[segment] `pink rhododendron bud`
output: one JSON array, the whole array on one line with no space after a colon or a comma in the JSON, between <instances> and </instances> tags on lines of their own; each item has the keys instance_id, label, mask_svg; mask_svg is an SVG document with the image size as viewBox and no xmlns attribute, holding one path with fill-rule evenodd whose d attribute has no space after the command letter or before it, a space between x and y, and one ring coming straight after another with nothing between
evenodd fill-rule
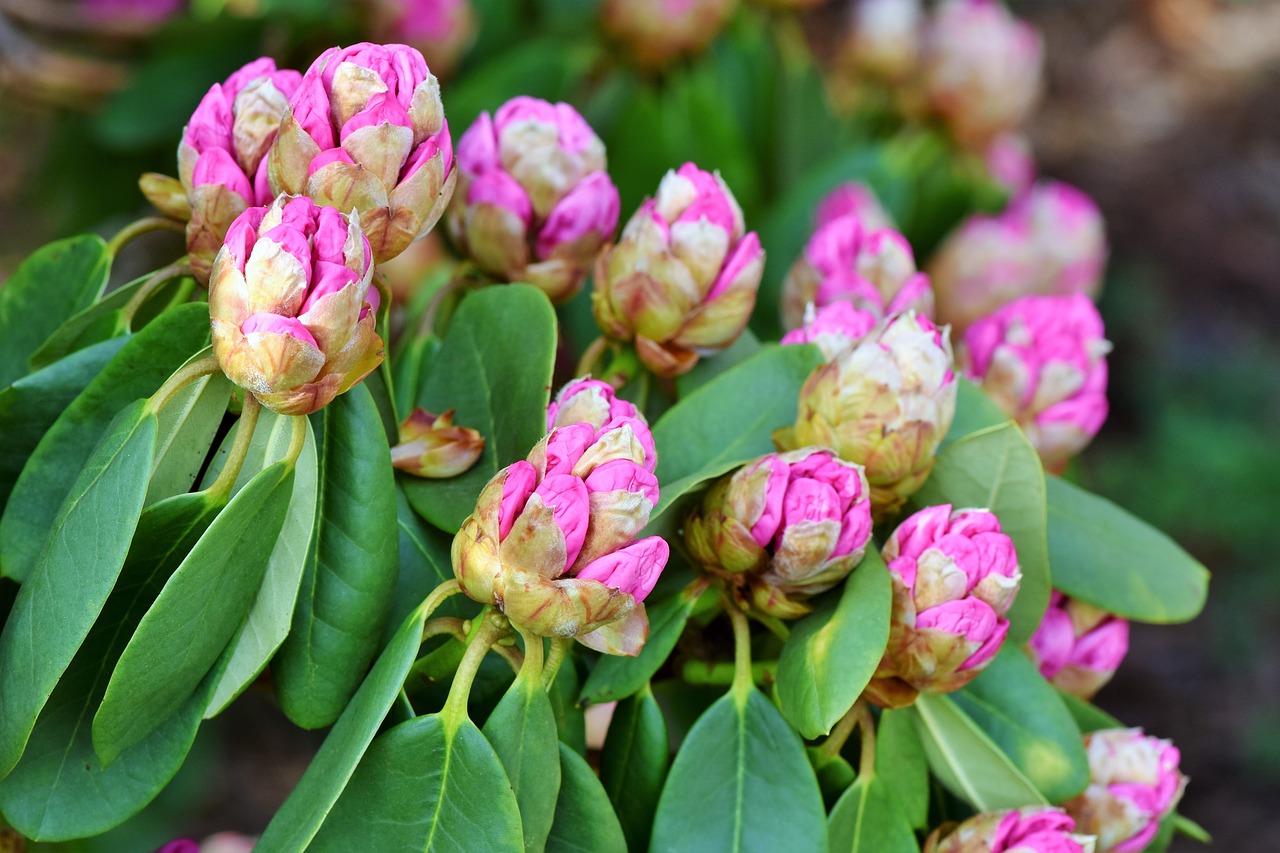
<instances>
[{"instance_id":1,"label":"pink rhododendron bud","mask_svg":"<svg viewBox=\"0 0 1280 853\"><path fill-rule=\"evenodd\" d=\"M737 0L604 0L601 9L601 23L606 33L623 44L638 63L650 67L662 67L682 56L699 52L719 34L737 7Z\"/></svg>"},{"instance_id":2,"label":"pink rhododendron bud","mask_svg":"<svg viewBox=\"0 0 1280 853\"><path fill-rule=\"evenodd\" d=\"M923 16L920 0L856 0L851 10L851 31L843 50L846 63L859 71L887 81L901 80L915 70L918 60L921 24Z\"/></svg>"},{"instance_id":3,"label":"pink rhododendron bud","mask_svg":"<svg viewBox=\"0 0 1280 853\"><path fill-rule=\"evenodd\" d=\"M496 605L517 627L544 636L574 637L590 647L606 653L634 655L642 648L649 628L642 602L655 585L670 552L662 537L635 538L645 526L660 494L657 481L646 462L647 452L629 422L600 433L586 422L553 429L524 459L499 472L483 489L473 514L466 519L452 543L452 563L464 592L479 602Z\"/></svg>"},{"instance_id":4,"label":"pink rhododendron bud","mask_svg":"<svg viewBox=\"0 0 1280 853\"><path fill-rule=\"evenodd\" d=\"M214 353L222 369L233 382L253 394L264 406L280 414L299 415L316 411L363 379L384 357L383 342L375 331L377 291L370 287L374 261L355 212L349 217L332 208L321 208L307 198L282 195L268 207L249 208L230 225L224 245L213 262L209 298Z\"/></svg>"},{"instance_id":5,"label":"pink rhododendron bud","mask_svg":"<svg viewBox=\"0 0 1280 853\"><path fill-rule=\"evenodd\" d=\"M841 458L863 465L870 485L873 513L879 518L895 510L922 485L932 468L937 447L949 429L956 410L956 384L947 330L938 328L925 317L910 312L889 319L855 347L815 370L801 387L796 425L776 431L773 439L782 450L814 445L832 448Z\"/></svg>"},{"instance_id":6,"label":"pink rhododendron bud","mask_svg":"<svg viewBox=\"0 0 1280 853\"><path fill-rule=\"evenodd\" d=\"M895 223L872 190L867 185L857 182L847 182L837 186L820 201L815 212L815 228L820 228L836 218L847 216L852 216L858 220L867 232L895 228Z\"/></svg>"},{"instance_id":7,"label":"pink rhododendron bud","mask_svg":"<svg viewBox=\"0 0 1280 853\"><path fill-rule=\"evenodd\" d=\"M1069 598L1054 590L1048 608L1037 630L1028 642L1028 648L1042 675L1060 689L1087 700L1112 678L1128 651L1129 625L1127 621L1082 601Z\"/></svg>"},{"instance_id":8,"label":"pink rhododendron bud","mask_svg":"<svg viewBox=\"0 0 1280 853\"><path fill-rule=\"evenodd\" d=\"M926 32L924 52L924 77L930 105L947 123L958 142L981 151L997 134L1016 128L1027 118L1039 94L1043 63L1043 45L1036 29L1012 16L999 0L944 0L935 10Z\"/></svg>"},{"instance_id":9,"label":"pink rhododendron bud","mask_svg":"<svg viewBox=\"0 0 1280 853\"><path fill-rule=\"evenodd\" d=\"M584 377L567 383L548 406L547 421L548 430L579 423L588 424L594 428L596 437L624 425L628 426L645 451L645 466L651 473L656 469L657 455L653 437L644 415L631 402L617 397L613 387L609 383Z\"/></svg>"},{"instance_id":10,"label":"pink rhododendron bud","mask_svg":"<svg viewBox=\"0 0 1280 853\"><path fill-rule=\"evenodd\" d=\"M882 552L892 578L893 600L888 648L865 695L883 707L901 707L913 703L919 692L943 693L955 691L969 683L986 667L1002 646L1010 624L1005 617L1018 591L1021 574L1014 545L993 513L984 509L953 509L949 504L924 508L903 521L887 540Z\"/></svg>"},{"instance_id":11,"label":"pink rhododendron bud","mask_svg":"<svg viewBox=\"0 0 1280 853\"><path fill-rule=\"evenodd\" d=\"M213 260L232 221L249 207L269 204L274 196L262 177L265 159L290 99L300 84L301 76L297 71L277 69L272 59L264 57L243 66L222 84L214 84L206 93L184 129L178 152L179 180L148 172L140 181L141 190L158 209L175 218L187 220L187 246L193 273L200 282L207 284Z\"/></svg>"},{"instance_id":12,"label":"pink rhododendron bud","mask_svg":"<svg viewBox=\"0 0 1280 853\"><path fill-rule=\"evenodd\" d=\"M1002 410L1019 423L1049 470L1057 472L1094 437L1106 419L1108 407L1106 396L1107 372L1105 357L1111 346L1105 339L1102 318L1086 296L1029 296L1015 301L974 323L965 334L957 357L964 374L980 384Z\"/></svg>"},{"instance_id":13,"label":"pink rhododendron bud","mask_svg":"<svg viewBox=\"0 0 1280 853\"><path fill-rule=\"evenodd\" d=\"M1159 822L1171 813L1182 795L1187 779L1179 770L1180 752L1170 741L1144 735L1141 729L1104 729L1084 735L1084 741L1090 769L1090 783L1084 792L1063 805L1081 830L1096 835L1098 839L1097 853L1136 853L1145 849L1159 830Z\"/></svg>"},{"instance_id":14,"label":"pink rhododendron bud","mask_svg":"<svg viewBox=\"0 0 1280 853\"><path fill-rule=\"evenodd\" d=\"M456 68L462 56L475 39L477 24L470 0L374 0L372 10L374 31L380 40L406 44L420 51L430 66L439 76L447 76Z\"/></svg>"},{"instance_id":15,"label":"pink rhododendron bud","mask_svg":"<svg viewBox=\"0 0 1280 853\"><path fill-rule=\"evenodd\" d=\"M391 259L432 228L445 210L456 182L451 138L440 98L438 82L418 50L402 44L381 45L362 43L345 48L331 48L319 56L307 71L281 122L279 136L269 155L267 174L273 191L308 195L319 204L357 212L377 262Z\"/></svg>"},{"instance_id":16,"label":"pink rhododendron bud","mask_svg":"<svg viewBox=\"0 0 1280 853\"><path fill-rule=\"evenodd\" d=\"M1092 836L1073 832L1077 827L1071 817L1058 808L1043 806L1029 806L1014 810L979 814L957 825L936 829L925 842L924 853L1095 853L1095 842Z\"/></svg>"},{"instance_id":17,"label":"pink rhododendron bud","mask_svg":"<svg viewBox=\"0 0 1280 853\"><path fill-rule=\"evenodd\" d=\"M877 312L857 307L849 301L838 301L815 310L811 302L806 309L806 316L802 326L785 334L779 342L784 345L813 343L821 350L825 361L830 362L865 338L881 320Z\"/></svg>"},{"instance_id":18,"label":"pink rhododendron bud","mask_svg":"<svg viewBox=\"0 0 1280 853\"><path fill-rule=\"evenodd\" d=\"M1036 178L1036 165L1032 155L1030 142L1024 134L1009 132L997 136L986 148L983 155L984 162L991 177L1011 194L1016 196L1030 190Z\"/></svg>"},{"instance_id":19,"label":"pink rhododendron bud","mask_svg":"<svg viewBox=\"0 0 1280 853\"><path fill-rule=\"evenodd\" d=\"M643 365L660 376L671 377L686 373L701 357L728 348L744 330L753 310L765 258L755 231L746 234L741 209L720 176L687 163L663 177L655 197L646 200L625 227L618 242L601 253L596 266L592 299L594 317L606 336L618 341L632 341Z\"/></svg>"},{"instance_id":20,"label":"pink rhododendron bud","mask_svg":"<svg viewBox=\"0 0 1280 853\"><path fill-rule=\"evenodd\" d=\"M685 524L685 541L693 558L706 570L732 583L755 609L783 618L795 618L810 611L806 598L829 589L846 577L862 559L871 534L869 488L861 466L838 459L830 450L812 447L790 452L764 455L717 481Z\"/></svg>"},{"instance_id":21,"label":"pink rhododendron bud","mask_svg":"<svg viewBox=\"0 0 1280 853\"><path fill-rule=\"evenodd\" d=\"M613 236L619 214L619 194L607 174L604 144L572 106L521 96L508 101L492 115L483 112L458 142L459 187L446 218L453 241L484 270L508 281L524 281L538 286L558 305L577 293L601 247Z\"/></svg>"},{"instance_id":22,"label":"pink rhododendron bud","mask_svg":"<svg viewBox=\"0 0 1280 853\"><path fill-rule=\"evenodd\" d=\"M784 326L794 328L802 322L806 305L811 303L820 308L838 301L849 301L862 310L871 311L879 318L911 310L931 318L934 310L932 290L927 276L917 271L911 246L902 235L890 229L868 230L855 216L848 215L829 220L815 231L801 256L791 268L783 285L782 307Z\"/></svg>"},{"instance_id":23,"label":"pink rhododendron bud","mask_svg":"<svg viewBox=\"0 0 1280 853\"><path fill-rule=\"evenodd\" d=\"M416 406L410 415L401 423L399 429L399 443L391 449L391 459L394 467L419 477L441 479L456 476L471 468L482 453L485 441L477 430L453 425L453 409L438 416Z\"/></svg>"},{"instance_id":24,"label":"pink rhododendron bud","mask_svg":"<svg viewBox=\"0 0 1280 853\"><path fill-rule=\"evenodd\" d=\"M1023 218L1028 224L1042 275L1047 283L1039 293L1096 295L1100 287L1107 254L1104 224L1099 209L1089 196L1068 184L1056 181L1041 181L1014 202L1007 215Z\"/></svg>"}]
</instances>

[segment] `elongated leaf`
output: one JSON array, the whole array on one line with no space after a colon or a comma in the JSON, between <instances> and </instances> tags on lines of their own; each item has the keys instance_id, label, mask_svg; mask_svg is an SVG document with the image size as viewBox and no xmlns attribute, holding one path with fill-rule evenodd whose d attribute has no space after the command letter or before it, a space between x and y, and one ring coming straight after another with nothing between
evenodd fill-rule
<instances>
[{"instance_id":1,"label":"elongated leaf","mask_svg":"<svg viewBox=\"0 0 1280 853\"><path fill-rule=\"evenodd\" d=\"M560 669L548 692L556 721L559 740L582 756L587 756L585 709L578 703L581 681L572 654Z\"/></svg>"},{"instance_id":2,"label":"elongated leaf","mask_svg":"<svg viewBox=\"0 0 1280 853\"><path fill-rule=\"evenodd\" d=\"M453 318L440 351L431 356L417 404L436 414L454 408L456 424L478 430L486 441L480 460L461 476L440 480L406 478L403 487L416 512L444 531L453 534L473 509L480 490L500 469L525 456L546 431L546 416L556 344L555 314L543 292L526 284L488 288L468 295Z\"/></svg>"},{"instance_id":3,"label":"elongated leaf","mask_svg":"<svg viewBox=\"0 0 1280 853\"><path fill-rule=\"evenodd\" d=\"M869 544L866 556L846 582L838 595L829 596L817 610L796 624L782 650L777 673L777 699L783 715L802 736L812 739L830 732L831 728L852 706L873 675L883 656L888 637L891 590L888 573L877 550Z\"/></svg>"},{"instance_id":4,"label":"elongated leaf","mask_svg":"<svg viewBox=\"0 0 1280 853\"><path fill-rule=\"evenodd\" d=\"M481 851L504 853L524 850L517 802L498 757L478 729L465 718L452 730L439 715L433 715L408 721L379 736L368 749L341 796L308 850L317 852L350 850Z\"/></svg>"},{"instance_id":5,"label":"elongated leaf","mask_svg":"<svg viewBox=\"0 0 1280 853\"><path fill-rule=\"evenodd\" d=\"M798 850L825 851L827 830L821 793L799 738L769 701L753 687L741 693L725 695L711 706L688 733L671 768L660 799L653 826L652 851L700 851L717 850L756 851Z\"/></svg>"},{"instance_id":6,"label":"elongated leaf","mask_svg":"<svg viewBox=\"0 0 1280 853\"><path fill-rule=\"evenodd\" d=\"M957 402L955 415L950 429L943 441L943 450L952 442L988 428L1000 425L1010 420L980 386L960 375L957 379Z\"/></svg>"},{"instance_id":7,"label":"elongated leaf","mask_svg":"<svg viewBox=\"0 0 1280 853\"><path fill-rule=\"evenodd\" d=\"M919 849L912 827L901 811L884 779L878 773L858 778L838 800L829 817L829 850L833 853L918 853Z\"/></svg>"},{"instance_id":8,"label":"elongated leaf","mask_svg":"<svg viewBox=\"0 0 1280 853\"><path fill-rule=\"evenodd\" d=\"M559 743L559 755L561 786L555 806L554 820L545 849L550 853L626 853L629 847L618 819L599 780L585 759L564 743Z\"/></svg>"},{"instance_id":9,"label":"elongated leaf","mask_svg":"<svg viewBox=\"0 0 1280 853\"><path fill-rule=\"evenodd\" d=\"M68 492L68 497L52 524L53 533L17 597L0 637L0 776L8 773L19 759L43 706L95 622L124 564L145 496L157 429L156 417L141 399L124 410L109 429Z\"/></svg>"},{"instance_id":10,"label":"elongated leaf","mask_svg":"<svg viewBox=\"0 0 1280 853\"><path fill-rule=\"evenodd\" d=\"M1047 545L1045 479L1038 456L1020 429L1011 422L978 431L952 443L939 455L930 477L912 499L917 507L949 503L956 508L988 508L997 515L1002 529L1014 542L1022 574L1018 595L1008 613L1010 624L1008 643L1021 644L1033 634L1047 607L1051 591Z\"/></svg>"},{"instance_id":11,"label":"elongated leaf","mask_svg":"<svg viewBox=\"0 0 1280 853\"><path fill-rule=\"evenodd\" d=\"M1101 709L1086 701L1063 691L1059 691L1059 697L1063 702L1081 732L1086 733L1102 729L1124 727L1121 722Z\"/></svg>"},{"instance_id":12,"label":"elongated leaf","mask_svg":"<svg viewBox=\"0 0 1280 853\"><path fill-rule=\"evenodd\" d=\"M1178 623L1194 618L1205 605L1209 572L1167 536L1106 499L1098 497L1055 477L1048 478L1049 519L1049 550L1055 586L1067 594L1129 619L1157 623Z\"/></svg>"},{"instance_id":13,"label":"elongated leaf","mask_svg":"<svg viewBox=\"0 0 1280 853\"><path fill-rule=\"evenodd\" d=\"M690 587L665 600L646 605L649 618L650 633L641 652L634 657L602 656L589 676L582 690L580 700L592 704L622 699L642 689L667 659L683 631L699 595L698 589Z\"/></svg>"},{"instance_id":14,"label":"elongated leaf","mask_svg":"<svg viewBox=\"0 0 1280 853\"><path fill-rule=\"evenodd\" d=\"M94 747L105 766L153 730L190 699L218 659L245 617L260 586L273 543L280 533L293 487L293 466L283 461L262 471L228 503L177 569L138 626L116 666L93 724Z\"/></svg>"},{"instance_id":15,"label":"elongated leaf","mask_svg":"<svg viewBox=\"0 0 1280 853\"><path fill-rule=\"evenodd\" d=\"M677 378L675 382L678 396L682 398L687 396L738 364L757 354L765 345L749 330L745 330L730 347L711 358L701 359L691 371Z\"/></svg>"},{"instance_id":16,"label":"elongated leaf","mask_svg":"<svg viewBox=\"0 0 1280 853\"><path fill-rule=\"evenodd\" d=\"M526 852L544 850L556 811L561 782L560 758L550 745L558 742L555 717L548 695L541 687L539 673L520 674L487 719L482 732L493 748L506 771L519 808Z\"/></svg>"},{"instance_id":17,"label":"elongated leaf","mask_svg":"<svg viewBox=\"0 0 1280 853\"><path fill-rule=\"evenodd\" d=\"M67 495L106 429L125 406L156 391L169 375L208 343L209 321L207 305L193 304L175 308L132 337L57 419L36 446L17 481L0 522L0 572L21 582L32 569Z\"/></svg>"},{"instance_id":18,"label":"elongated leaf","mask_svg":"<svg viewBox=\"0 0 1280 853\"><path fill-rule=\"evenodd\" d=\"M883 710L878 721L876 735L876 771L881 781L890 791L898 809L909 824L916 829L925 829L928 814L929 792L928 763L921 742L908 710Z\"/></svg>"},{"instance_id":19,"label":"elongated leaf","mask_svg":"<svg viewBox=\"0 0 1280 853\"><path fill-rule=\"evenodd\" d=\"M452 538L438 529L421 521L410 506L402 488L397 483L396 494L396 511L399 551L399 569L388 623L389 629L394 627L438 586L454 577L450 553ZM445 616L463 616L462 608L453 600L447 600L436 615Z\"/></svg>"},{"instance_id":20,"label":"elongated leaf","mask_svg":"<svg viewBox=\"0 0 1280 853\"><path fill-rule=\"evenodd\" d=\"M18 267L0 289L0 388L6 387L28 372L28 359L67 317L88 306L100 295L106 284L111 262L105 241L95 235L82 235L50 243L35 252Z\"/></svg>"},{"instance_id":21,"label":"elongated leaf","mask_svg":"<svg viewBox=\"0 0 1280 853\"><path fill-rule=\"evenodd\" d=\"M641 691L618 703L612 717L601 757L600 779L625 834L628 847L633 850L647 850L654 815L670 762L670 749L665 720L651 689L646 685Z\"/></svg>"},{"instance_id":22,"label":"elongated leaf","mask_svg":"<svg viewBox=\"0 0 1280 853\"><path fill-rule=\"evenodd\" d=\"M227 407L233 387L231 382L220 372L196 380L166 405L159 413L156 457L146 500L148 505L164 498L189 491L203 467Z\"/></svg>"},{"instance_id":23,"label":"elongated leaf","mask_svg":"<svg viewBox=\"0 0 1280 853\"><path fill-rule=\"evenodd\" d=\"M273 818L255 848L262 853L271 853L306 849L346 786L391 706L395 701L419 647L427 612L420 606L409 615L384 649L368 675L332 729L296 787Z\"/></svg>"}]
</instances>

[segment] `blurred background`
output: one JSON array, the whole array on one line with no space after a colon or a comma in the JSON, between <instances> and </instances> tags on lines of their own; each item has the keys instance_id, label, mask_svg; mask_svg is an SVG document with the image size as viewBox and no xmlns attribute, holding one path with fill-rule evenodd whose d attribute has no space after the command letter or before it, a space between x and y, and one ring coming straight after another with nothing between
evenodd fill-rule
<instances>
[{"instance_id":1,"label":"blurred background","mask_svg":"<svg viewBox=\"0 0 1280 853\"><path fill-rule=\"evenodd\" d=\"M1280 506L1280 149L1280 2L1261 0L1010 0L1009 9L1041 30L1046 58L1041 100L1025 129L1041 175L1069 182L1095 199L1105 218L1111 257L1100 302L1110 341L1110 419L1072 472L1083 483L1168 532L1213 571L1208 607L1195 622L1183 626L1134 626L1131 655L1097 703L1123 720L1178 743L1191 783L1180 810L1212 832L1217 850L1260 849L1280 800L1280 574L1275 565ZM802 245L813 200L838 177L867 177L886 198L922 259L969 210L999 210L1005 197L927 125L905 124L840 70L850 25L849 2L820 3L799 13L744 4L711 46L643 66L601 39L596 0L479 0L434 4L467 12L448 26L417 31L441 87L455 140L477 114L520 92L573 101L605 138L626 217L667 168L689 159L721 170L771 251L765 286L776 285ZM144 170L174 174L176 141L208 85L263 53L302 70L324 47L397 32L395 4L300 0L0 0L0 280L42 242L89 229L107 236L150 211L135 182ZM268 697L251 694L205 729L196 752L157 806L94 849L145 849L162 814L181 813L188 832L260 831L321 739L287 725ZM129 248L115 274L122 281L182 251L179 236L158 233ZM772 307L755 324L763 335L777 334ZM904 186L902 173L938 172L928 183ZM1203 849L1180 838L1173 851Z\"/></svg>"}]
</instances>

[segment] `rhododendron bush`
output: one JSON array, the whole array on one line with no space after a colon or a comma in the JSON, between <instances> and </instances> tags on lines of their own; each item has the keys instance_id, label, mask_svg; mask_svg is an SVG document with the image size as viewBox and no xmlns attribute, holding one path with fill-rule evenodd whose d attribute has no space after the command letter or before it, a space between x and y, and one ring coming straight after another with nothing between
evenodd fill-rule
<instances>
[{"instance_id":1,"label":"rhododendron bush","mask_svg":"<svg viewBox=\"0 0 1280 853\"><path fill-rule=\"evenodd\" d=\"M238 68L190 104L173 162L139 181L154 210L110 240L82 234L36 249L0 290L0 614L0 805L5 847L99 837L148 808L183 765L202 726L251 690L269 695L292 725L325 734L268 825L226 827L258 836L256 850L1097 851L1163 850L1175 830L1204 835L1175 811L1186 784L1177 749L1090 704L1124 660L1130 622L1186 622L1203 607L1208 572L1162 533L1074 482L1072 462L1105 423L1109 344L1096 307L1107 249L1099 210L1075 188L1040 179L1020 128L1034 105L1044 44L996 0L856 3L830 68L815 61L797 27L798 3L616 1L524 10L414 0L370 4L362 33L286 69L286 49ZM111 274L152 229L181 233L187 251L128 283ZM201 849L175 821L152 840L169 851ZM526 44L492 50L486 28L527 28Z\"/></svg>"}]
</instances>

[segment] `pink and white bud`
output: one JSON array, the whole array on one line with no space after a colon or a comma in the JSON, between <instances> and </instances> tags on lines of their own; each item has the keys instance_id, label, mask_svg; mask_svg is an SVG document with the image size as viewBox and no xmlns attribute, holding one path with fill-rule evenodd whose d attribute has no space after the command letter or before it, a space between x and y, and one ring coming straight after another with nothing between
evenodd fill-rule
<instances>
[{"instance_id":1,"label":"pink and white bud","mask_svg":"<svg viewBox=\"0 0 1280 853\"><path fill-rule=\"evenodd\" d=\"M469 0L374 0L372 11L373 19L373 30L381 41L402 43L419 50L438 76L447 76L456 68L463 55L475 39L477 28L477 20Z\"/></svg>"},{"instance_id":2,"label":"pink and white bud","mask_svg":"<svg viewBox=\"0 0 1280 853\"><path fill-rule=\"evenodd\" d=\"M984 163L991 178L1013 196L1018 196L1030 190L1035 180L1037 169L1032 153L1030 141L1023 133L1007 132L996 137L986 148L983 154Z\"/></svg>"},{"instance_id":3,"label":"pink and white bud","mask_svg":"<svg viewBox=\"0 0 1280 853\"><path fill-rule=\"evenodd\" d=\"M592 298L594 317L606 336L620 342L632 341L643 365L660 376L673 377L688 372L701 357L729 347L743 331L753 311L765 257L756 232L746 232L740 207L720 176L687 163L663 177L655 197L646 200L627 223L618 242L604 250L597 260Z\"/></svg>"},{"instance_id":4,"label":"pink and white bud","mask_svg":"<svg viewBox=\"0 0 1280 853\"><path fill-rule=\"evenodd\" d=\"M830 362L862 341L880 323L880 317L873 311L856 307L852 302L838 301L815 310L811 302L807 307L804 323L798 328L786 333L779 342L784 345L801 344L815 344L821 351L826 362Z\"/></svg>"},{"instance_id":5,"label":"pink and white bud","mask_svg":"<svg viewBox=\"0 0 1280 853\"><path fill-rule=\"evenodd\" d=\"M557 305L576 295L601 247L614 235L619 214L619 194L606 172L605 146L579 113L568 105L521 96L508 101L492 115L483 112L458 143L459 186L446 220L453 240L481 269L509 281L524 281L540 287Z\"/></svg>"},{"instance_id":6,"label":"pink and white bud","mask_svg":"<svg viewBox=\"0 0 1280 853\"><path fill-rule=\"evenodd\" d=\"M918 65L923 14L920 0L857 0L851 11L851 31L844 49L848 62L859 71L889 82L899 81L911 74Z\"/></svg>"},{"instance_id":7,"label":"pink and white bud","mask_svg":"<svg viewBox=\"0 0 1280 853\"><path fill-rule=\"evenodd\" d=\"M614 388L609 383L583 376L566 384L548 405L547 422L548 431L578 423L586 423L593 427L597 438L612 430L627 424L645 451L645 467L651 472L656 469L657 455L652 434L645 417L631 402L617 397Z\"/></svg>"},{"instance_id":8,"label":"pink and white bud","mask_svg":"<svg viewBox=\"0 0 1280 853\"><path fill-rule=\"evenodd\" d=\"M1098 207L1088 195L1069 185L1058 181L1041 181L1014 202L1008 215L1023 219L1028 223L1042 275L1047 283L1043 292L1065 295L1070 294L1096 295L1100 288L1108 251L1103 220Z\"/></svg>"},{"instance_id":9,"label":"pink and white bud","mask_svg":"<svg viewBox=\"0 0 1280 853\"><path fill-rule=\"evenodd\" d=\"M716 482L687 521L684 536L691 555L706 571L725 579L740 591L754 609L783 618L795 618L812 610L805 599L827 590L845 578L863 558L871 533L870 490L861 466L840 459L828 449L812 447L790 452L764 455Z\"/></svg>"},{"instance_id":10,"label":"pink and white bud","mask_svg":"<svg viewBox=\"0 0 1280 853\"><path fill-rule=\"evenodd\" d=\"M1048 608L1037 630L1028 643L1028 649L1041 674L1059 689L1087 700L1109 681L1127 654L1129 639L1129 622L1084 602L1066 597L1058 591L1054 591Z\"/></svg>"},{"instance_id":11,"label":"pink and white bud","mask_svg":"<svg viewBox=\"0 0 1280 853\"><path fill-rule=\"evenodd\" d=\"M698 53L717 37L737 7L737 0L604 0L601 10L601 24L607 34L621 43L639 64L651 68L662 68L680 57Z\"/></svg>"},{"instance_id":12,"label":"pink and white bud","mask_svg":"<svg viewBox=\"0 0 1280 853\"><path fill-rule=\"evenodd\" d=\"M477 430L453 425L453 409L438 416L417 406L399 426L399 443L390 449L393 467L419 477L437 479L454 477L470 469L482 454L485 440Z\"/></svg>"},{"instance_id":13,"label":"pink and white bud","mask_svg":"<svg viewBox=\"0 0 1280 853\"><path fill-rule=\"evenodd\" d=\"M1108 405L1106 397L1107 371L1105 356L1112 346L1105 340L1102 318L1086 296L1029 296L1015 301L974 323L965 334L958 355L958 362L965 375L979 383L1003 411L1020 424L1048 469L1057 472L1093 438L1107 418Z\"/></svg>"},{"instance_id":14,"label":"pink and white bud","mask_svg":"<svg viewBox=\"0 0 1280 853\"><path fill-rule=\"evenodd\" d=\"M889 645L866 694L881 707L902 707L914 702L919 692L948 693L964 687L986 667L1002 646L1010 624L1005 617L1018 591L1021 575L1015 548L994 514L984 509L953 509L950 504L924 508L906 519L888 538L882 552L891 576L893 596Z\"/></svg>"},{"instance_id":15,"label":"pink and white bud","mask_svg":"<svg viewBox=\"0 0 1280 853\"><path fill-rule=\"evenodd\" d=\"M1091 780L1084 792L1063 805L1081 830L1098 836L1097 853L1136 853L1145 849L1159 830L1159 823L1174 810L1184 791L1188 779L1179 771L1180 751L1169 741L1143 735L1141 728L1100 730L1084 735Z\"/></svg>"},{"instance_id":16,"label":"pink and white bud","mask_svg":"<svg viewBox=\"0 0 1280 853\"><path fill-rule=\"evenodd\" d=\"M1095 853L1095 839L1089 835L1075 833L1076 823L1059 808L1046 806L1029 806L1014 810L979 814L956 825L935 830L926 841L923 853Z\"/></svg>"},{"instance_id":17,"label":"pink and white bud","mask_svg":"<svg viewBox=\"0 0 1280 853\"><path fill-rule=\"evenodd\" d=\"M893 219L885 209L872 189L865 184L851 181L838 185L819 202L815 212L815 229L819 229L834 219L846 216L851 216L858 220L866 232L897 228Z\"/></svg>"}]
</instances>

